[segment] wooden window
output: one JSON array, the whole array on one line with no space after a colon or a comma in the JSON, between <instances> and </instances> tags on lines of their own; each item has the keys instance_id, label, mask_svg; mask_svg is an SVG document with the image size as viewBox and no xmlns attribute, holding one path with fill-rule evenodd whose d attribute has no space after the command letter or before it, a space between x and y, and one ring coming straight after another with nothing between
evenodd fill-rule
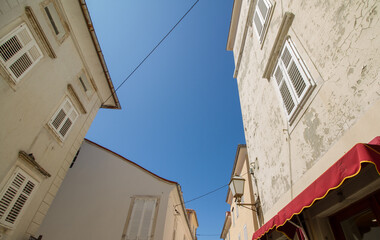
<instances>
[{"instance_id":1,"label":"wooden window","mask_svg":"<svg viewBox=\"0 0 380 240\"><path fill-rule=\"evenodd\" d=\"M68 98L65 98L64 102L62 104L59 108L58 110L53 116L49 123L49 125L61 140L64 140L75 122L79 115L72 103Z\"/></svg>"},{"instance_id":2,"label":"wooden window","mask_svg":"<svg viewBox=\"0 0 380 240\"><path fill-rule=\"evenodd\" d=\"M4 37L0 39L0 58L1 62L9 72L13 81L16 83L28 72L31 70L42 57L42 53L33 36L25 23L23 23Z\"/></svg>"},{"instance_id":3,"label":"wooden window","mask_svg":"<svg viewBox=\"0 0 380 240\"><path fill-rule=\"evenodd\" d=\"M236 203L236 218L240 217L239 216L239 207Z\"/></svg>"},{"instance_id":4,"label":"wooden window","mask_svg":"<svg viewBox=\"0 0 380 240\"><path fill-rule=\"evenodd\" d=\"M8 227L13 227L17 222L26 206L29 202L36 189L38 182L31 177L19 168L17 168L5 187L3 189L0 195L0 223Z\"/></svg>"},{"instance_id":5,"label":"wooden window","mask_svg":"<svg viewBox=\"0 0 380 240\"><path fill-rule=\"evenodd\" d=\"M89 98L93 92L93 88L90 82L87 77L87 76L83 71L79 76L78 78L80 85L81 86L83 91L84 91Z\"/></svg>"},{"instance_id":6,"label":"wooden window","mask_svg":"<svg viewBox=\"0 0 380 240\"><path fill-rule=\"evenodd\" d=\"M125 240L148 240L152 239L152 228L155 217L156 208L157 202L157 198L142 197L138 197L134 199L132 211L127 228L127 232Z\"/></svg>"},{"instance_id":7,"label":"wooden window","mask_svg":"<svg viewBox=\"0 0 380 240\"><path fill-rule=\"evenodd\" d=\"M294 47L293 43L288 39L285 43L273 74L273 78L275 79L283 102L289 122L291 123L305 100L310 94L311 90L314 88L315 84L312 79Z\"/></svg>"},{"instance_id":8,"label":"wooden window","mask_svg":"<svg viewBox=\"0 0 380 240\"><path fill-rule=\"evenodd\" d=\"M66 33L66 31L63 25L60 17L57 11L55 4L53 2L49 2L44 8L45 13L50 22L53 32L57 38L58 40L62 40Z\"/></svg>"},{"instance_id":9,"label":"wooden window","mask_svg":"<svg viewBox=\"0 0 380 240\"><path fill-rule=\"evenodd\" d=\"M253 22L255 27L256 33L259 39L260 43L263 41L266 29L267 29L269 21L271 9L272 9L272 4L267 0L257 0L257 1L253 18Z\"/></svg>"},{"instance_id":10,"label":"wooden window","mask_svg":"<svg viewBox=\"0 0 380 240\"><path fill-rule=\"evenodd\" d=\"M235 226L235 216L234 209L233 207L231 211L232 213L232 226Z\"/></svg>"},{"instance_id":11,"label":"wooden window","mask_svg":"<svg viewBox=\"0 0 380 240\"><path fill-rule=\"evenodd\" d=\"M247 227L245 224L244 227L243 232L244 236L244 240L248 240Z\"/></svg>"}]
</instances>

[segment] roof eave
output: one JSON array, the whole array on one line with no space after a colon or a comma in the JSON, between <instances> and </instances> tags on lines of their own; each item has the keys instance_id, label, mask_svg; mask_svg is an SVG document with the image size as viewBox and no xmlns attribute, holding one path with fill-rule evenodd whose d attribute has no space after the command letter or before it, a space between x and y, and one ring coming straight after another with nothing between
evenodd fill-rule
<instances>
[{"instance_id":1,"label":"roof eave","mask_svg":"<svg viewBox=\"0 0 380 240\"><path fill-rule=\"evenodd\" d=\"M117 95L113 84L106 64L100 45L94 29L92 21L85 0L79 0L79 4L80 4L83 15L86 21L86 24L95 47L98 57L103 69L103 71L111 92L112 93L112 97L115 103L115 105L109 105L103 104L102 103L101 108L115 109L121 109L121 106Z\"/></svg>"},{"instance_id":2,"label":"roof eave","mask_svg":"<svg viewBox=\"0 0 380 240\"><path fill-rule=\"evenodd\" d=\"M231 179L233 177L235 172L238 160L239 159L240 151L242 148L246 148L246 144L239 144L237 148L237 151L236 151L234 163L231 175ZM231 192L230 194L230 190L228 187L228 190L226 198L226 202L229 203L230 199L231 196L232 198Z\"/></svg>"}]
</instances>

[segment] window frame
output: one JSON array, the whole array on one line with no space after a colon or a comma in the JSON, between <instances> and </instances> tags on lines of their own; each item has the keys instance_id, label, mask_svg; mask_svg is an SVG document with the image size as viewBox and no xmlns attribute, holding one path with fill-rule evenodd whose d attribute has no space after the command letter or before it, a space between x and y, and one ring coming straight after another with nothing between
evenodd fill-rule
<instances>
[{"instance_id":1,"label":"window frame","mask_svg":"<svg viewBox=\"0 0 380 240\"><path fill-rule=\"evenodd\" d=\"M50 128L59 139L63 142L67 137L68 136L80 115L75 106L68 96L66 96L58 108L52 116L49 121L48 124ZM61 131L65 125L66 121L67 122L67 118L71 120L71 124L66 131L65 134L62 134ZM70 106L69 110L66 110L68 112L65 112L65 106L68 103ZM62 111L63 111L65 115L65 116L59 116L61 112ZM71 115L74 113L76 115L73 119ZM60 123L56 126L56 120ZM57 118L62 117L62 121Z\"/></svg>"},{"instance_id":2,"label":"window frame","mask_svg":"<svg viewBox=\"0 0 380 240\"><path fill-rule=\"evenodd\" d=\"M293 124L298 114L313 91L316 86L316 82L312 78L308 69L304 63L290 37L287 37L284 42L275 65L273 72L271 76L276 86L278 92L287 117L288 123ZM291 66L295 66L296 70L298 70L299 75L303 81L301 83L297 81L297 87L293 82L293 80L298 80L291 77L289 73ZM288 64L284 63L283 57L286 50L289 52L290 58ZM300 83L305 85L300 95L296 90L300 91ZM293 74L295 70L293 67Z\"/></svg>"},{"instance_id":3,"label":"window frame","mask_svg":"<svg viewBox=\"0 0 380 240\"><path fill-rule=\"evenodd\" d=\"M7 206L1 206L6 208L3 213L0 213L0 225L8 228L13 229L18 223L38 188L39 182L34 178L19 167L16 167L12 174L9 178L7 182L1 190L0 195L0 200L1 204L7 203L3 199L5 194L9 193L9 189L12 188L13 192L16 191L12 197L12 199ZM14 207L19 199L21 195L26 196L26 200L22 199L20 201L25 201L12 222L7 221L7 219ZM14 188L18 186L13 183L18 180L15 179L20 173L24 177L23 181L17 189ZM26 188L30 181L34 186L30 191L29 196L25 191ZM9 194L8 197L9 199Z\"/></svg>"},{"instance_id":4,"label":"window frame","mask_svg":"<svg viewBox=\"0 0 380 240\"><path fill-rule=\"evenodd\" d=\"M159 198L154 196L133 196L132 199L127 219L124 229L122 237L122 240L127 240L131 239L129 235L130 233L130 227L133 219L135 215L134 216L136 209L135 210L136 202L139 200L153 200L154 202L154 207L151 214L150 224L148 232L148 238L149 240L154 239L154 235L156 222L158 213L159 203ZM141 219L139 221L137 237L138 238L141 233L141 227L143 224L144 219L145 215L145 202L143 207Z\"/></svg>"},{"instance_id":5,"label":"window frame","mask_svg":"<svg viewBox=\"0 0 380 240\"><path fill-rule=\"evenodd\" d=\"M18 84L37 64L43 57L44 55L41 49L27 24L24 22L18 25L0 39L0 48L3 47L8 49L11 48L17 51L12 53L4 51L0 58L0 62L11 79L13 84ZM26 67L26 61L30 65ZM16 45L9 46L13 43ZM4 46L8 43L8 47ZM14 49L17 47L18 49ZM3 58L6 57L7 59ZM24 61L23 63L22 58Z\"/></svg>"},{"instance_id":6,"label":"window frame","mask_svg":"<svg viewBox=\"0 0 380 240\"><path fill-rule=\"evenodd\" d=\"M62 14L58 5L54 0L48 0L41 3L41 10L50 29L52 34L55 38L60 45L67 37L69 32L68 27L67 27ZM64 31L61 35L56 33L56 30L58 30L57 26L58 20L61 27L60 29ZM50 6L54 7L54 8L56 15L51 13L51 9L48 7ZM46 10L46 9L47 7L50 13L49 15Z\"/></svg>"},{"instance_id":7,"label":"window frame","mask_svg":"<svg viewBox=\"0 0 380 240\"><path fill-rule=\"evenodd\" d=\"M260 44L264 43L265 36L268 29L270 20L274 6L271 1L267 0L256 0L254 14L253 12L252 23L253 27ZM265 17L263 17L259 7L259 2L261 1L267 8L267 12ZM255 23L256 16L257 16L262 28L260 33L258 32L256 21Z\"/></svg>"},{"instance_id":8,"label":"window frame","mask_svg":"<svg viewBox=\"0 0 380 240\"><path fill-rule=\"evenodd\" d=\"M78 85L80 86L82 92L86 95L87 99L90 99L94 93L95 91L93 84L88 75L84 69L82 69L82 70L77 76Z\"/></svg>"},{"instance_id":9,"label":"window frame","mask_svg":"<svg viewBox=\"0 0 380 240\"><path fill-rule=\"evenodd\" d=\"M329 219L331 229L336 239L346 239L345 236L344 231L340 223L343 221L348 219L353 216L366 210L369 210L373 212L378 223L380 226L380 191L378 191L373 194L362 199L342 209L336 213L328 217Z\"/></svg>"}]
</instances>

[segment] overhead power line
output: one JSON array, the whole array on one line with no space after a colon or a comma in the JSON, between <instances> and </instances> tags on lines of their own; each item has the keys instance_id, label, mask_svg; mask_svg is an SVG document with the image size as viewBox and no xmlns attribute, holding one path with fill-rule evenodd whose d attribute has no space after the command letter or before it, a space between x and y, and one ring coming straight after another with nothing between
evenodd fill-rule
<instances>
[{"instance_id":1,"label":"overhead power line","mask_svg":"<svg viewBox=\"0 0 380 240\"><path fill-rule=\"evenodd\" d=\"M196 0L195 2L188 10L179 20L170 30L158 43L147 55L135 68L124 80L116 89L112 91L111 95L105 100L103 104L109 100L121 87L136 71L149 57L160 45L170 34L177 26L186 16L195 6L199 1L200 0Z\"/></svg>"},{"instance_id":2,"label":"overhead power line","mask_svg":"<svg viewBox=\"0 0 380 240\"><path fill-rule=\"evenodd\" d=\"M220 236L220 234L195 234L198 236L207 237L216 236Z\"/></svg>"},{"instance_id":3,"label":"overhead power line","mask_svg":"<svg viewBox=\"0 0 380 240\"><path fill-rule=\"evenodd\" d=\"M187 201L184 202L187 203L194 201L198 199L206 196L219 190L229 185L227 184L226 184L222 186L207 193L197 197L189 200Z\"/></svg>"}]
</instances>

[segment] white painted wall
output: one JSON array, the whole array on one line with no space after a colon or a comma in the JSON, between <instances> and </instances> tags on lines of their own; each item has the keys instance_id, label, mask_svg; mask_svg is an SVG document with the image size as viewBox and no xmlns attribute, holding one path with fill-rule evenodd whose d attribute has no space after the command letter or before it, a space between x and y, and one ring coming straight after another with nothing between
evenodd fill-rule
<instances>
[{"instance_id":1,"label":"white painted wall","mask_svg":"<svg viewBox=\"0 0 380 240\"><path fill-rule=\"evenodd\" d=\"M155 196L159 198L158 214L153 235L154 240L172 239L174 219L177 219L177 233L182 236L187 235L187 239L191 239L190 232L181 206L176 183L168 181L158 177L137 165L121 157L90 142L84 141L73 168L69 169L68 173L38 233L43 235L43 239L121 239L131 203L131 196ZM177 208L178 214L173 210Z\"/></svg>"}]
</instances>

